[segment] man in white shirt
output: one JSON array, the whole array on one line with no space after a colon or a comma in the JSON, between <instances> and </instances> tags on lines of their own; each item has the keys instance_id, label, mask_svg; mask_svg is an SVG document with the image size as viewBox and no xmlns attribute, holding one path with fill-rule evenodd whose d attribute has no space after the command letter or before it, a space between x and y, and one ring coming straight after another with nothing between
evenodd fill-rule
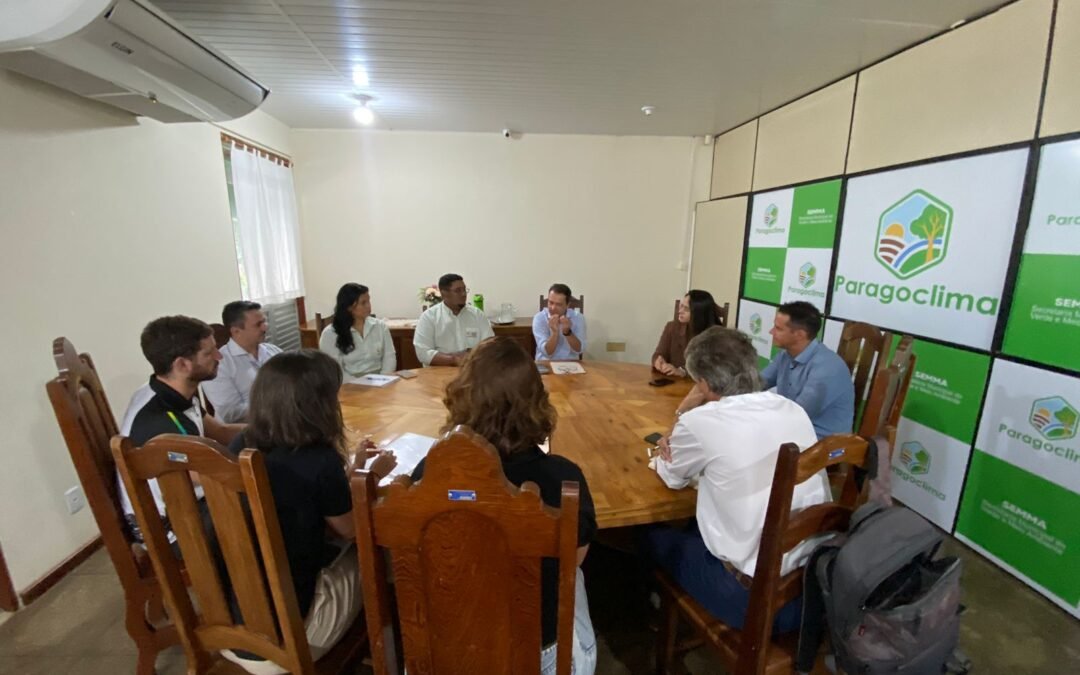
<instances>
[{"instance_id":1,"label":"man in white shirt","mask_svg":"<svg viewBox=\"0 0 1080 675\"><path fill-rule=\"evenodd\" d=\"M222 322L230 334L230 339L221 349L221 360L216 378L203 384L203 391L214 407L215 417L225 423L245 422L248 412L250 391L258 370L268 360L282 351L279 347L265 342L268 328L267 321L259 303L247 301L235 301L226 304L222 312Z\"/></svg>"},{"instance_id":2,"label":"man in white shirt","mask_svg":"<svg viewBox=\"0 0 1080 675\"><path fill-rule=\"evenodd\" d=\"M714 326L691 340L686 351L686 368L696 384L677 410L677 421L670 436L661 440L656 472L671 489L685 488L693 478L699 478L696 523L684 530L658 526L646 532L646 545L653 560L717 618L735 628L743 627L749 596L749 581L754 573L779 447L791 441L804 450L817 441L815 430L805 411L796 403L773 392L762 392L756 352L747 336L735 330ZM828 483L823 471L795 487L792 511L828 501ZM778 612L775 625L783 632L797 628L801 603L797 597ZM802 565L815 541L806 540L784 556L782 575Z\"/></svg>"},{"instance_id":3,"label":"man in white shirt","mask_svg":"<svg viewBox=\"0 0 1080 675\"><path fill-rule=\"evenodd\" d=\"M442 302L426 310L419 319L414 334L414 346L419 361L425 366L459 366L469 351L483 340L495 336L490 323L482 311L466 304L468 290L461 276L456 274L445 274L439 279L438 286L442 295Z\"/></svg>"}]
</instances>

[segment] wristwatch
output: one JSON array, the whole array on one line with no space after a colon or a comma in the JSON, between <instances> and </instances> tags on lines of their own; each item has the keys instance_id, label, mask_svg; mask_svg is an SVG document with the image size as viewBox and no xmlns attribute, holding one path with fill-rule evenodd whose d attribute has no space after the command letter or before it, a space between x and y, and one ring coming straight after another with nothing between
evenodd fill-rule
<instances>
[{"instance_id":1,"label":"wristwatch","mask_svg":"<svg viewBox=\"0 0 1080 675\"><path fill-rule=\"evenodd\" d=\"M572 335L572 330L570 331L566 331L562 332L563 337L564 336L568 336Z\"/></svg>"}]
</instances>

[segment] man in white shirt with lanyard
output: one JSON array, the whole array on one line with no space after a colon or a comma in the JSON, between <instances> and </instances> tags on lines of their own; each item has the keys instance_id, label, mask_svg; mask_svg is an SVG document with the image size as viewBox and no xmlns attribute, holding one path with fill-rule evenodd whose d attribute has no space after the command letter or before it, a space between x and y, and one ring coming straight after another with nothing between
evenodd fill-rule
<instances>
[{"instance_id":1,"label":"man in white shirt with lanyard","mask_svg":"<svg viewBox=\"0 0 1080 675\"><path fill-rule=\"evenodd\" d=\"M442 296L442 302L426 310L419 319L414 334L414 346L419 361L425 366L459 366L469 351L483 340L495 336L490 323L482 311L467 304L468 290L461 276L456 274L444 274L437 283Z\"/></svg>"},{"instance_id":2,"label":"man in white shirt with lanyard","mask_svg":"<svg viewBox=\"0 0 1080 675\"><path fill-rule=\"evenodd\" d=\"M733 329L712 327L691 340L686 351L686 369L696 384L677 409L677 420L669 437L661 439L656 471L669 487L680 490L699 477L696 519L687 529L656 526L645 533L645 545L654 562L668 572L686 591L721 621L737 629L743 626L778 453L781 444L794 441L803 451L817 441L815 430L805 411L796 403L773 392L762 392L756 352L747 336ZM828 500L828 483L823 472L796 486L791 508L793 512ZM797 629L802 598L795 598L777 613L776 626L781 631ZM781 575L801 566L815 542L806 540L787 553L782 562Z\"/></svg>"},{"instance_id":3,"label":"man in white shirt with lanyard","mask_svg":"<svg viewBox=\"0 0 1080 675\"><path fill-rule=\"evenodd\" d=\"M230 340L220 349L221 357L217 377L203 384L203 391L214 407L215 417L225 423L245 422L248 411L250 390L259 368L282 349L265 341L268 328L266 317L259 303L248 301L234 301L225 305L222 312L222 323L230 334Z\"/></svg>"}]
</instances>

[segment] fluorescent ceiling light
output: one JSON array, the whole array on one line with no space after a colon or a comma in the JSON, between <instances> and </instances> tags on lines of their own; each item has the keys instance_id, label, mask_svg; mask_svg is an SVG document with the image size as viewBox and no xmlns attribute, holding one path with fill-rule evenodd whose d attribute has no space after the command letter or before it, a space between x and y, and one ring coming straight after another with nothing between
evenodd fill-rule
<instances>
[{"instance_id":1,"label":"fluorescent ceiling light","mask_svg":"<svg viewBox=\"0 0 1080 675\"><path fill-rule=\"evenodd\" d=\"M353 66L352 77L354 85L359 88L367 88L370 84L369 77L365 67L361 63Z\"/></svg>"}]
</instances>

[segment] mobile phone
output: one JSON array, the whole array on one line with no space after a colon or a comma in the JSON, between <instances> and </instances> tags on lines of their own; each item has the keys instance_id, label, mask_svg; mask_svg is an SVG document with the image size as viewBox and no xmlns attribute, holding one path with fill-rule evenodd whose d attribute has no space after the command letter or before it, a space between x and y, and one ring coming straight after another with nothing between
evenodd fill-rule
<instances>
[{"instance_id":1,"label":"mobile phone","mask_svg":"<svg viewBox=\"0 0 1080 675\"><path fill-rule=\"evenodd\" d=\"M657 445L659 441L663 436L663 433L657 432L648 435L644 437L644 440L651 445Z\"/></svg>"},{"instance_id":2,"label":"mobile phone","mask_svg":"<svg viewBox=\"0 0 1080 675\"><path fill-rule=\"evenodd\" d=\"M648 384L651 386L660 387L668 385L673 383L674 381L668 378L664 377L658 377L649 381Z\"/></svg>"}]
</instances>

